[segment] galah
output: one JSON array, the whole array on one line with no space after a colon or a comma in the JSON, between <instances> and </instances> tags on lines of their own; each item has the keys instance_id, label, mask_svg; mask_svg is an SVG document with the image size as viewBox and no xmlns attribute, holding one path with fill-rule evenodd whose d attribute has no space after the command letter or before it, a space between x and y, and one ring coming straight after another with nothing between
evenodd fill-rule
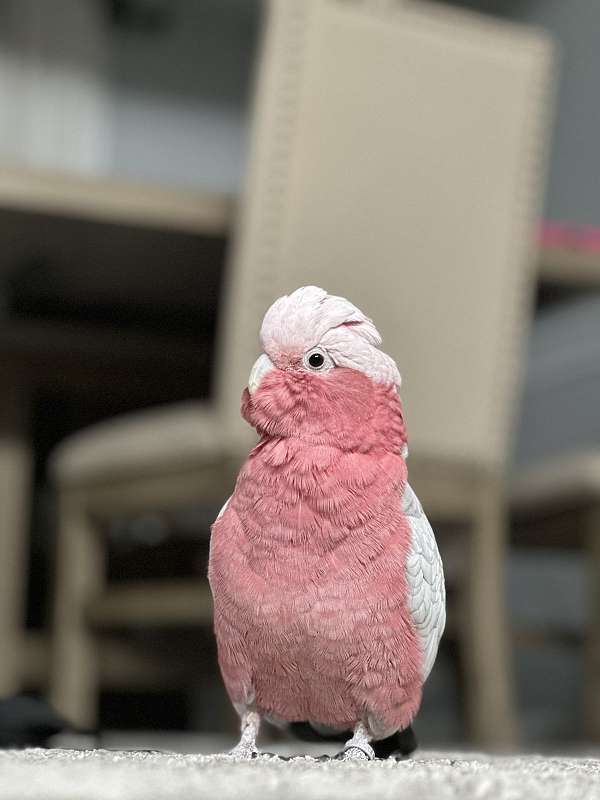
<instances>
[{"instance_id":1,"label":"galah","mask_svg":"<svg viewBox=\"0 0 600 800\"><path fill-rule=\"evenodd\" d=\"M241 719L241 739L231 754L246 759L257 755L256 738L262 718L279 724L308 723L316 730L352 732L340 756L344 759L374 759L379 742L408 729L420 706L423 684L432 668L445 622L445 594L443 570L434 534L418 500L407 481L407 439L399 392L401 378L394 360L380 349L381 338L373 322L349 301L309 285L275 301L265 314L260 333L262 352L255 363L242 396L242 415L261 437L241 468L234 490L212 527L209 578L214 600L214 621L220 666L228 694Z\"/></svg>"}]
</instances>

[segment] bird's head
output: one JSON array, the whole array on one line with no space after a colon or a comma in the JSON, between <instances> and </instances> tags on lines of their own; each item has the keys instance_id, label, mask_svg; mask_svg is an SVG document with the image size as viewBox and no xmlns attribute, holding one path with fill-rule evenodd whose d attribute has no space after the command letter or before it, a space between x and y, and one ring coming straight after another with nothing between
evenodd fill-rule
<instances>
[{"instance_id":1,"label":"bird's head","mask_svg":"<svg viewBox=\"0 0 600 800\"><path fill-rule=\"evenodd\" d=\"M332 445L349 450L367 451L376 448L406 454L406 439L399 396L400 374L394 360L379 349L381 338L372 321L346 299L328 294L321 288L308 285L276 300L265 315L260 332L260 339L263 351L253 366L242 400L242 415L262 436L295 437L317 444Z\"/></svg>"}]
</instances>

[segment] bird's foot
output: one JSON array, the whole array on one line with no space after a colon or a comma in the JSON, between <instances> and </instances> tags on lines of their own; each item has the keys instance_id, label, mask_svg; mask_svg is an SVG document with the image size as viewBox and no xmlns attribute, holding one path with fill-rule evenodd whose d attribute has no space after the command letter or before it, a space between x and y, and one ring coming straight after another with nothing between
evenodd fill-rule
<instances>
[{"instance_id":1,"label":"bird's foot","mask_svg":"<svg viewBox=\"0 0 600 800\"><path fill-rule=\"evenodd\" d=\"M370 761L375 759L375 753L372 747L367 743L361 743L360 746L355 744L346 746L339 754L335 756L336 760L349 761Z\"/></svg>"},{"instance_id":2,"label":"bird's foot","mask_svg":"<svg viewBox=\"0 0 600 800\"><path fill-rule=\"evenodd\" d=\"M229 751L228 755L237 760L251 760L258 757L260 753L253 744L240 743L233 748L233 749Z\"/></svg>"},{"instance_id":3,"label":"bird's foot","mask_svg":"<svg viewBox=\"0 0 600 800\"><path fill-rule=\"evenodd\" d=\"M241 737L237 745L229 752L229 756L237 760L249 760L259 757L259 752L256 747L256 739L259 731L260 723L260 716L255 712L246 710L242 715L241 724Z\"/></svg>"},{"instance_id":4,"label":"bird's foot","mask_svg":"<svg viewBox=\"0 0 600 800\"><path fill-rule=\"evenodd\" d=\"M344 749L336 758L345 761L358 761L356 760L370 761L375 759L375 751L369 742L371 738L366 726L360 721L354 729L354 733L351 739L346 742Z\"/></svg>"}]
</instances>

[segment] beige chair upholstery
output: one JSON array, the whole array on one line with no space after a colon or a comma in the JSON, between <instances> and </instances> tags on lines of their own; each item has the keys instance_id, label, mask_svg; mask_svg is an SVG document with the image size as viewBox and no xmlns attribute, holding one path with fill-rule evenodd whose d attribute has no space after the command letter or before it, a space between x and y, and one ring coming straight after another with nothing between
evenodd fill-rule
<instances>
[{"instance_id":1,"label":"beige chair upholstery","mask_svg":"<svg viewBox=\"0 0 600 800\"><path fill-rule=\"evenodd\" d=\"M312 282L351 298L375 319L402 371L411 450L408 469L430 515L461 519L471 530L465 562L467 579L459 635L464 648L470 731L481 743L507 743L514 737L514 715L502 603L502 567L504 543L504 473L524 325L533 281L532 231L538 210L544 152L546 96L552 48L544 38L507 25L425 4L335 0L273 0L266 4L266 26L256 90L246 186L236 231L220 339L218 389L213 412L198 406L186 409L189 440L181 451L157 426L183 431L178 408L113 422L62 444L54 462L62 506L53 696L60 708L81 723L94 717L95 642L84 612L87 603L100 601L106 591L95 563L102 563L100 540L91 529L91 519L109 515L116 506L134 511L145 503L169 504L189 491L188 503L224 499L228 490L224 470L218 487L206 465L217 456L236 462L252 438L239 417L239 394L257 352L257 329L265 309L277 295ZM83 571L72 555L77 540ZM184 470L171 469L189 456Z\"/></svg>"},{"instance_id":2,"label":"beige chair upholstery","mask_svg":"<svg viewBox=\"0 0 600 800\"><path fill-rule=\"evenodd\" d=\"M165 469L181 470L200 461L218 461L228 452L226 439L214 409L202 402L187 402L122 416L100 423L75 434L56 449L52 462L53 471L60 482L73 487L104 482L119 482L128 478L133 473L150 475L164 472Z\"/></svg>"}]
</instances>

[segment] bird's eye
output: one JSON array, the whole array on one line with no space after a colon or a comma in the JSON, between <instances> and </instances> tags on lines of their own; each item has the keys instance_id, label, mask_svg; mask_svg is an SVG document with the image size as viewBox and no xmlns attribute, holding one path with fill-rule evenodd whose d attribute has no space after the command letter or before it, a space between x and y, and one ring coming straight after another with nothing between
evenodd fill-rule
<instances>
[{"instance_id":1,"label":"bird's eye","mask_svg":"<svg viewBox=\"0 0 600 800\"><path fill-rule=\"evenodd\" d=\"M333 363L331 359L326 352L319 348L314 348L314 349L305 354L304 361L306 367L313 371L323 371L332 367Z\"/></svg>"}]
</instances>

